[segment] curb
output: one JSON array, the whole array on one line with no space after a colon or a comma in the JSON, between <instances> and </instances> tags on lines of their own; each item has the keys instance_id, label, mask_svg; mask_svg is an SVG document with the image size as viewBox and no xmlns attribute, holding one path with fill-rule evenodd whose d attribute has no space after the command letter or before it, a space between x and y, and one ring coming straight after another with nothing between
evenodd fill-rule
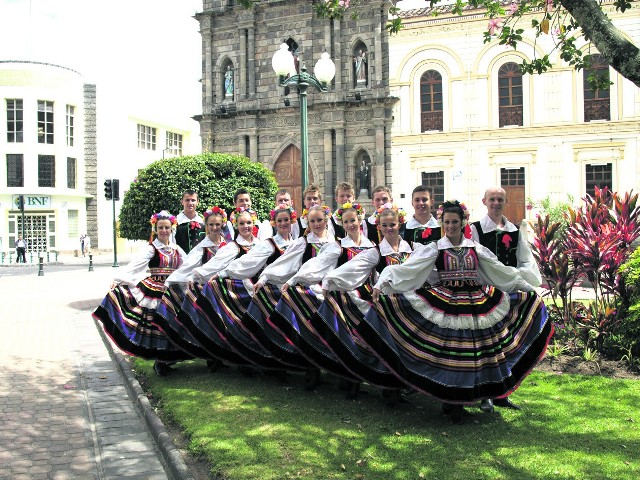
<instances>
[{"instance_id":1,"label":"curb","mask_svg":"<svg viewBox=\"0 0 640 480\"><path fill-rule=\"evenodd\" d=\"M172 480L195 480L190 472L179 451L158 415L156 413L144 391L135 377L128 363L120 352L115 350L100 324L94 319L94 323L106 347L116 364L125 381L125 387L130 397L135 400L136 408L144 420L169 470Z\"/></svg>"}]
</instances>

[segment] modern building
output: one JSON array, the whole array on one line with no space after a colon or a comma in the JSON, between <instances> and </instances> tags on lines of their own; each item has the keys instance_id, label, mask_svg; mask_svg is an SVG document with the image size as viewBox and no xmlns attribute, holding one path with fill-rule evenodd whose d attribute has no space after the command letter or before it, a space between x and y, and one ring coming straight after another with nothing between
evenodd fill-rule
<instances>
[{"instance_id":1,"label":"modern building","mask_svg":"<svg viewBox=\"0 0 640 480\"><path fill-rule=\"evenodd\" d=\"M316 17L312 3L289 0L270 0L259 2L251 9L245 9L236 2L224 0L204 0L202 12L197 14L203 43L203 113L198 117L204 150L244 155L274 171L280 186L289 189L299 209L301 194L301 159L299 98L295 87L281 87L272 68L272 57L284 42L293 56L298 70L304 63L309 72L325 50L336 65L336 75L327 94L308 89L309 181L320 185L328 204L333 205L335 185L347 181L353 183L362 199L367 200L372 186L389 182L391 178L391 107L396 100L389 96L389 62L388 35L385 27L389 3L378 0L363 3L358 20L348 17L331 20ZM356 174L362 166L367 175Z\"/></svg>"},{"instance_id":2,"label":"modern building","mask_svg":"<svg viewBox=\"0 0 640 480\"><path fill-rule=\"evenodd\" d=\"M188 120L165 119L160 116L123 111L120 104L100 99L96 85L85 83L80 73L61 66L37 62L0 60L0 96L2 121L0 127L0 252L7 253L14 250L15 240L23 231L28 243L28 252L77 252L80 248L79 237L84 233L90 235L92 248L113 249L113 223L112 204L104 199L103 182L108 178L119 178L121 198L140 168L166 156L200 152L199 142ZM24 209L20 208L20 200L24 198ZM118 212L121 202L116 202Z\"/></svg>"},{"instance_id":3,"label":"modern building","mask_svg":"<svg viewBox=\"0 0 640 480\"><path fill-rule=\"evenodd\" d=\"M410 192L415 185L426 184L434 187L436 204L447 198L458 198L468 203L473 217L478 218L485 213L481 198L486 187L500 185L507 191L510 204L506 215L513 220L532 218L536 210L528 210L526 205L549 197L552 201L566 201L569 194L577 201L598 186L607 186L618 193L638 188L640 171L640 89L610 68L595 54L592 68L579 71L562 61L553 49L553 32L535 39L531 28L527 28L516 50L496 42L482 43L488 20L483 11L467 9L462 17L451 13L450 5L435 9L425 8L400 12L404 28L389 40L389 86L391 95L399 98L393 109L391 182L395 192ZM624 13L616 12L612 2L603 2L607 15L636 45L640 43L640 11L631 9ZM550 52L554 68L541 75L522 75L518 67L523 60L532 61L535 52L540 56ZM609 89L593 90L587 80L590 73L608 71L612 84ZM576 43L586 53L597 53L582 40ZM521 19L520 24L527 27L540 12Z\"/></svg>"}]
</instances>

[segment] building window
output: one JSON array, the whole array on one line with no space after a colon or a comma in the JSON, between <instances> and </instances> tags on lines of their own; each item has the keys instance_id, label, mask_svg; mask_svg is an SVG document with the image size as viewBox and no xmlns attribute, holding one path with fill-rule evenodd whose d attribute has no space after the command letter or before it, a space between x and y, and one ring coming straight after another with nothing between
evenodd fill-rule
<instances>
[{"instance_id":1,"label":"building window","mask_svg":"<svg viewBox=\"0 0 640 480\"><path fill-rule=\"evenodd\" d=\"M443 131L443 112L442 89L442 78L439 72L433 70L429 70L422 75L420 82L421 118L421 131Z\"/></svg>"},{"instance_id":2,"label":"building window","mask_svg":"<svg viewBox=\"0 0 640 480\"><path fill-rule=\"evenodd\" d=\"M171 153L178 156L182 156L183 136L184 135L176 133L167 131L166 134L166 149Z\"/></svg>"},{"instance_id":3,"label":"building window","mask_svg":"<svg viewBox=\"0 0 640 480\"><path fill-rule=\"evenodd\" d=\"M67 188L72 189L77 189L77 162L75 158L67 157Z\"/></svg>"},{"instance_id":4,"label":"building window","mask_svg":"<svg viewBox=\"0 0 640 480\"><path fill-rule=\"evenodd\" d=\"M137 124L138 138L138 148L150 150L156 150L156 128L150 127L145 125Z\"/></svg>"},{"instance_id":5,"label":"building window","mask_svg":"<svg viewBox=\"0 0 640 480\"><path fill-rule=\"evenodd\" d=\"M499 104L499 127L514 125L523 126L523 89L522 74L517 63L510 62L505 64L499 69L498 76Z\"/></svg>"},{"instance_id":6,"label":"building window","mask_svg":"<svg viewBox=\"0 0 640 480\"><path fill-rule=\"evenodd\" d=\"M591 62L591 66L583 70L584 115L584 121L589 122L593 120L610 120L610 88L593 88L589 81L590 77L600 78L604 77L608 78L608 73L609 65L605 62L600 54L594 54L590 56Z\"/></svg>"},{"instance_id":7,"label":"building window","mask_svg":"<svg viewBox=\"0 0 640 480\"><path fill-rule=\"evenodd\" d=\"M431 188L433 193L432 198L431 212L435 215L439 206L444 203L444 171L439 171L435 172L422 172L421 177L421 184Z\"/></svg>"},{"instance_id":8,"label":"building window","mask_svg":"<svg viewBox=\"0 0 640 480\"><path fill-rule=\"evenodd\" d=\"M593 197L595 194L595 187L603 188L607 187L611 190L613 189L612 182L612 166L611 162L606 164L594 165L587 164L585 172L585 190L587 194Z\"/></svg>"},{"instance_id":9,"label":"building window","mask_svg":"<svg viewBox=\"0 0 640 480\"><path fill-rule=\"evenodd\" d=\"M7 164L7 187L24 187L24 156L21 154L6 154Z\"/></svg>"},{"instance_id":10,"label":"building window","mask_svg":"<svg viewBox=\"0 0 640 480\"><path fill-rule=\"evenodd\" d=\"M44 101L38 100L38 143L53 144L54 142L54 119L53 102L49 101Z\"/></svg>"},{"instance_id":11,"label":"building window","mask_svg":"<svg viewBox=\"0 0 640 480\"><path fill-rule=\"evenodd\" d=\"M6 99L7 115L7 143L23 143L23 99Z\"/></svg>"},{"instance_id":12,"label":"building window","mask_svg":"<svg viewBox=\"0 0 640 480\"><path fill-rule=\"evenodd\" d=\"M69 209L68 212L68 238L74 239L79 237L79 214L78 210L73 210Z\"/></svg>"},{"instance_id":13,"label":"building window","mask_svg":"<svg viewBox=\"0 0 640 480\"><path fill-rule=\"evenodd\" d=\"M74 146L74 131L75 111L75 107L67 104L66 109L66 134L67 146Z\"/></svg>"},{"instance_id":14,"label":"building window","mask_svg":"<svg viewBox=\"0 0 640 480\"><path fill-rule=\"evenodd\" d=\"M38 155L38 187L55 187L55 157L51 155Z\"/></svg>"},{"instance_id":15,"label":"building window","mask_svg":"<svg viewBox=\"0 0 640 480\"><path fill-rule=\"evenodd\" d=\"M525 174L524 167L517 168L501 168L501 187L510 186L525 186Z\"/></svg>"}]
</instances>

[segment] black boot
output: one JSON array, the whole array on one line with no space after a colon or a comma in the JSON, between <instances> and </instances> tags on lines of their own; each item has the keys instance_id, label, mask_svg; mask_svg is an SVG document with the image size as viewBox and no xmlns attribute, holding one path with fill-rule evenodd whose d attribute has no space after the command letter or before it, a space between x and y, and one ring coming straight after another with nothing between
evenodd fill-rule
<instances>
[{"instance_id":1,"label":"black boot","mask_svg":"<svg viewBox=\"0 0 640 480\"><path fill-rule=\"evenodd\" d=\"M494 404L492 400L490 399L483 399L480 404L480 409L485 413L492 413L494 410Z\"/></svg>"},{"instance_id":2,"label":"black boot","mask_svg":"<svg viewBox=\"0 0 640 480\"><path fill-rule=\"evenodd\" d=\"M304 388L307 390L314 390L321 382L321 370L314 368L306 371L305 376L305 384Z\"/></svg>"},{"instance_id":3,"label":"black boot","mask_svg":"<svg viewBox=\"0 0 640 480\"><path fill-rule=\"evenodd\" d=\"M504 398L499 399L495 399L494 398L493 403L496 407L507 408L516 410L520 410L523 408L518 405L512 402L508 396Z\"/></svg>"},{"instance_id":4,"label":"black boot","mask_svg":"<svg viewBox=\"0 0 640 480\"><path fill-rule=\"evenodd\" d=\"M160 377L164 377L166 376L170 373L170 369L169 364L168 362L159 361L155 361L153 367L155 374Z\"/></svg>"}]
</instances>

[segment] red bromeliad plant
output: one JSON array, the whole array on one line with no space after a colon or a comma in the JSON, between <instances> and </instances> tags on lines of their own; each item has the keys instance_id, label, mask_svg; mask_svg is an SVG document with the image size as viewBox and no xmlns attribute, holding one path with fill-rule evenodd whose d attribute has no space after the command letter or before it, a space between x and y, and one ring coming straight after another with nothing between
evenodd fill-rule
<instances>
[{"instance_id":1,"label":"red bromeliad plant","mask_svg":"<svg viewBox=\"0 0 640 480\"><path fill-rule=\"evenodd\" d=\"M628 193L622 198L606 189L596 188L594 195L583 199L584 205L578 209L569 208L565 215L570 224L564 239L557 238L559 223L549 224L549 218L539 218L534 228L536 236L533 245L533 251L543 276L548 284L548 293L553 299L555 311L561 315L563 323L569 327L577 327L577 333L587 347L592 340L597 350L601 349L604 338L612 333L622 320L618 316L619 306L628 296L619 269L631 253L631 243L640 236L640 209L637 202L638 196ZM571 289L580 278L588 279L594 289L595 299L587 309L571 301Z\"/></svg>"}]
</instances>

